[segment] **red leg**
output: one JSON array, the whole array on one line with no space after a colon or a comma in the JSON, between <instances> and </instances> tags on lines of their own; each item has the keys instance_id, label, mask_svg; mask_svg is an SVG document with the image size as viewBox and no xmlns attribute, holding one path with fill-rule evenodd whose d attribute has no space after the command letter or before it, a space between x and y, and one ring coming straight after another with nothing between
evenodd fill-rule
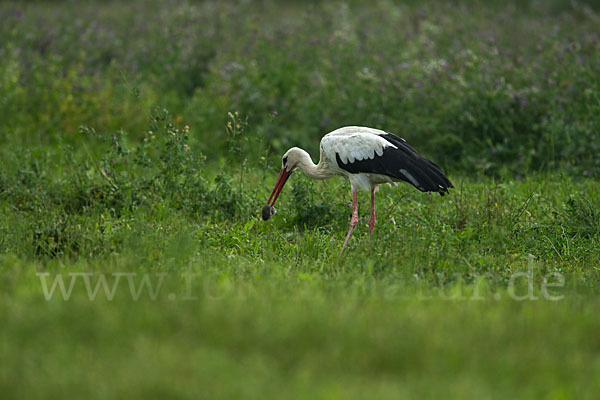
<instances>
[{"instance_id":1,"label":"red leg","mask_svg":"<svg viewBox=\"0 0 600 400\"><path fill-rule=\"evenodd\" d=\"M375 186L373 186L371 190L371 216L368 224L369 226L369 233L371 234L373 231L376 219L375 212L375 202L374 204L375 199L374 198Z\"/></svg>"},{"instance_id":2,"label":"red leg","mask_svg":"<svg viewBox=\"0 0 600 400\"><path fill-rule=\"evenodd\" d=\"M357 189L353 189L352 192L352 197L353 201L352 206L353 210L352 211L352 216L350 222L350 227L347 236L343 245L342 250L343 251L347 244L352 234L355 227L358 223L358 216L357 193Z\"/></svg>"}]
</instances>

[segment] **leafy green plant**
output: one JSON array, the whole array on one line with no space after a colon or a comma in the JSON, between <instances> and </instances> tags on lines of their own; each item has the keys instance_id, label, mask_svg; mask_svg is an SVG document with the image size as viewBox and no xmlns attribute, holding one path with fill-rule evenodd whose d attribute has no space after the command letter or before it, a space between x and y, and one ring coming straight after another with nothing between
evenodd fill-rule
<instances>
[{"instance_id":1,"label":"leafy green plant","mask_svg":"<svg viewBox=\"0 0 600 400\"><path fill-rule=\"evenodd\" d=\"M563 208L558 214L562 226L564 226L570 234L582 237L592 237L600 234L600 209L597 202L592 201L591 197L580 195L571 195L568 199Z\"/></svg>"},{"instance_id":2,"label":"leafy green plant","mask_svg":"<svg viewBox=\"0 0 600 400\"><path fill-rule=\"evenodd\" d=\"M312 228L317 226L322 227L331 226L331 224L339 222L340 218L343 213L341 212L342 206L337 207L325 198L323 193L319 193L315 190L313 181L304 176L297 176L292 185L292 192L294 212L295 212L293 220L295 224L301 227L305 227Z\"/></svg>"}]
</instances>

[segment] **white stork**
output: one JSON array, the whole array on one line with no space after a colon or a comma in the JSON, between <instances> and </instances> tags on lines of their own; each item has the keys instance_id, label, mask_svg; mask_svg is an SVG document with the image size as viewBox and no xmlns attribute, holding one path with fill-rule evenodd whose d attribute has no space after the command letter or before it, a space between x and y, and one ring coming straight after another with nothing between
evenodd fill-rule
<instances>
[{"instance_id":1,"label":"white stork","mask_svg":"<svg viewBox=\"0 0 600 400\"><path fill-rule=\"evenodd\" d=\"M355 126L350 126L337 129L325 135L320 141L320 162L315 165L306 151L296 147L289 149L282 158L282 168L267 204L262 211L263 220L268 220L275 212L273 207L288 178L295 169L299 168L312 179L321 180L341 175L350 181L352 192L352 214L349 230L342 248L345 248L358 222L357 190L362 189L371 192L371 217L369 221L369 232L372 233L375 223L374 193L377 186L386 183L395 184L400 181L408 182L423 192L437 192L443 196L453 185L444 175L436 164L419 155L404 139L387 132L372 128Z\"/></svg>"}]
</instances>

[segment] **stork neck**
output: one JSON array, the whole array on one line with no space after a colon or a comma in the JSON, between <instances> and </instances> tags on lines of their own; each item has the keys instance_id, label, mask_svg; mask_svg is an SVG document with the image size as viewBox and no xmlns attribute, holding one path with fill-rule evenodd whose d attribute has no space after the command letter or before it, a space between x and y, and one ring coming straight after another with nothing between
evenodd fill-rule
<instances>
[{"instance_id":1,"label":"stork neck","mask_svg":"<svg viewBox=\"0 0 600 400\"><path fill-rule=\"evenodd\" d=\"M304 155L301 160L298 166L306 175L312 179L319 180L326 179L335 176L328 171L322 159L320 160L318 164L314 164L308 153L304 152Z\"/></svg>"}]
</instances>

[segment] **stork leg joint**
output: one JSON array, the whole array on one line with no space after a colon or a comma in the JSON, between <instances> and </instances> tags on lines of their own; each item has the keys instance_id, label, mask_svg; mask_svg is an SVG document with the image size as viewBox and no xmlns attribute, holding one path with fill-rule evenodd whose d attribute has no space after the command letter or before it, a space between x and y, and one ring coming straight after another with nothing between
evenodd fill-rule
<instances>
[{"instance_id":1,"label":"stork leg joint","mask_svg":"<svg viewBox=\"0 0 600 400\"><path fill-rule=\"evenodd\" d=\"M358 224L359 220L358 213L356 212L357 213L353 213L351 218L350 223L351 227L353 227L353 228Z\"/></svg>"},{"instance_id":2,"label":"stork leg joint","mask_svg":"<svg viewBox=\"0 0 600 400\"><path fill-rule=\"evenodd\" d=\"M352 193L353 201L352 206L353 210L352 211L352 217L351 217L349 230L342 248L342 253L345 248L352 234L355 227L358 223L359 220L358 215L357 193L357 189L353 189Z\"/></svg>"}]
</instances>

